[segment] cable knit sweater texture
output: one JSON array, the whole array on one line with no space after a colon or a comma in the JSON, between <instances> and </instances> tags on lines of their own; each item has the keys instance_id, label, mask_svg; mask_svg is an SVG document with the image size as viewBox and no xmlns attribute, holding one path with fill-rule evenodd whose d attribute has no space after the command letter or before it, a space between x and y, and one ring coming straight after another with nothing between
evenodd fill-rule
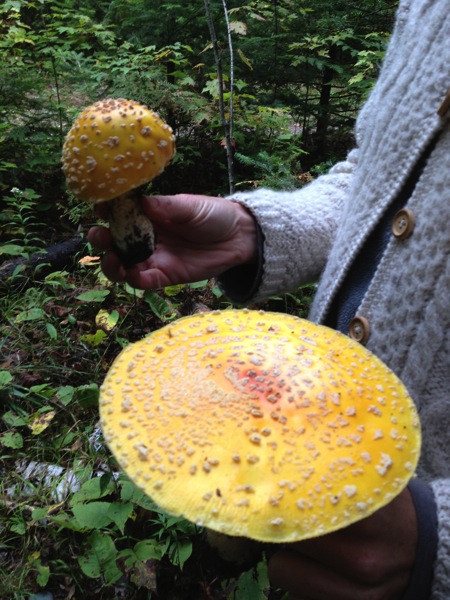
<instances>
[{"instance_id":1,"label":"cable knit sweater texture","mask_svg":"<svg viewBox=\"0 0 450 600\"><path fill-rule=\"evenodd\" d=\"M311 320L324 323L334 297L359 251L391 202L399 192L429 142L441 128L441 135L406 206L415 214L415 227L412 236L403 241L392 236L357 313L369 319L371 332L367 347L387 363L406 384L418 407L423 429L423 446L418 476L432 485L438 509L439 539L431 599L450 599L450 124L450 111L442 118L436 113L450 86L450 0L400 0L396 23L378 81L358 118L355 131L357 147L328 173L299 191L275 192L264 189L234 195L232 199L243 204L253 213L262 231L264 252L261 282L250 302L296 288L305 282L320 281L310 315Z\"/></svg>"}]
</instances>

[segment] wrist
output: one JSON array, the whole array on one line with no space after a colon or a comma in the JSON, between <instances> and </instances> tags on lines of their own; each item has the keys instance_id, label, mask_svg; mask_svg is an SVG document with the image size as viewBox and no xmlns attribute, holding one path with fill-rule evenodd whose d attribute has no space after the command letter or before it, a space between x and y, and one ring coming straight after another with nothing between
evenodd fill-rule
<instances>
[{"instance_id":1,"label":"wrist","mask_svg":"<svg viewBox=\"0 0 450 600\"><path fill-rule=\"evenodd\" d=\"M237 263L242 265L247 264L253 264L258 262L260 258L260 247L258 231L258 226L256 220L250 211L244 206L239 203L233 201L236 212L236 226L239 233L239 239L236 248L239 252Z\"/></svg>"},{"instance_id":2,"label":"wrist","mask_svg":"<svg viewBox=\"0 0 450 600\"><path fill-rule=\"evenodd\" d=\"M229 299L235 303L241 305L246 305L252 300L261 284L263 273L263 233L258 223L249 210L243 206L236 203L235 205L242 220L241 224L244 235L250 242L247 246L243 254L243 259L233 268L231 268L222 273L218 279L219 284Z\"/></svg>"}]
</instances>

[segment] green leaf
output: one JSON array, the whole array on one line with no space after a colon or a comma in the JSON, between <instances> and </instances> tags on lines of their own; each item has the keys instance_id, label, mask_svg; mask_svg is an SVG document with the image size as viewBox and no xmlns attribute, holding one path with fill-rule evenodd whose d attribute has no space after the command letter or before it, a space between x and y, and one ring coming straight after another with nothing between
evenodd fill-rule
<instances>
[{"instance_id":1,"label":"green leaf","mask_svg":"<svg viewBox=\"0 0 450 600\"><path fill-rule=\"evenodd\" d=\"M39 395L49 398L55 393L54 389L49 386L49 384L45 383L41 384L30 387L30 392Z\"/></svg>"},{"instance_id":2,"label":"green leaf","mask_svg":"<svg viewBox=\"0 0 450 600\"><path fill-rule=\"evenodd\" d=\"M215 298L222 298L224 294L220 287L216 285L214 285L211 290Z\"/></svg>"},{"instance_id":3,"label":"green leaf","mask_svg":"<svg viewBox=\"0 0 450 600\"><path fill-rule=\"evenodd\" d=\"M126 501L130 501L144 509L150 511L155 511L156 506L152 499L148 496L141 490L130 480L125 476L127 475L121 474L119 482L120 480L121 489L120 496L122 500Z\"/></svg>"},{"instance_id":4,"label":"green leaf","mask_svg":"<svg viewBox=\"0 0 450 600\"><path fill-rule=\"evenodd\" d=\"M167 286L164 288L164 292L168 297L172 297L177 295L186 287L185 284L176 284L178 285Z\"/></svg>"},{"instance_id":5,"label":"green leaf","mask_svg":"<svg viewBox=\"0 0 450 600\"><path fill-rule=\"evenodd\" d=\"M163 321L168 321L176 317L176 314L172 310L172 308L169 303L155 292L151 291L146 291L144 295L144 299L150 307L153 312L157 317Z\"/></svg>"},{"instance_id":6,"label":"green leaf","mask_svg":"<svg viewBox=\"0 0 450 600\"><path fill-rule=\"evenodd\" d=\"M83 293L75 297L79 300L85 302L103 302L106 297L110 294L110 290L92 290Z\"/></svg>"},{"instance_id":7,"label":"green leaf","mask_svg":"<svg viewBox=\"0 0 450 600\"><path fill-rule=\"evenodd\" d=\"M144 296L144 292L145 291L134 288L127 283L125 283L124 288L124 290L134 298L141 298Z\"/></svg>"},{"instance_id":8,"label":"green leaf","mask_svg":"<svg viewBox=\"0 0 450 600\"><path fill-rule=\"evenodd\" d=\"M194 86L195 84L195 82L193 78L189 76L184 76L183 78L178 81L178 85L181 86Z\"/></svg>"},{"instance_id":9,"label":"green leaf","mask_svg":"<svg viewBox=\"0 0 450 600\"><path fill-rule=\"evenodd\" d=\"M0 164L0 170L4 170L8 169L17 168L17 165L13 163L5 162L7 161L2 161ZM4 138L0 138L0 142L4 142Z\"/></svg>"},{"instance_id":10,"label":"green leaf","mask_svg":"<svg viewBox=\"0 0 450 600\"><path fill-rule=\"evenodd\" d=\"M53 445L56 450L59 450L66 447L70 445L75 441L79 434L80 433L69 429L65 428L62 433L62 434L57 436L53 442Z\"/></svg>"},{"instance_id":11,"label":"green leaf","mask_svg":"<svg viewBox=\"0 0 450 600\"><path fill-rule=\"evenodd\" d=\"M150 540L143 540L137 543L134 547L134 551L136 555L139 560L146 561L152 559L161 560L162 556L160 545L154 540L148 539Z\"/></svg>"},{"instance_id":12,"label":"green leaf","mask_svg":"<svg viewBox=\"0 0 450 600\"><path fill-rule=\"evenodd\" d=\"M71 501L72 506L78 503L84 503L88 501L97 500L108 495L114 491L115 487L114 481L111 477L105 486L105 480L101 477L94 477L83 483L79 491L73 494Z\"/></svg>"},{"instance_id":13,"label":"green leaf","mask_svg":"<svg viewBox=\"0 0 450 600\"><path fill-rule=\"evenodd\" d=\"M169 552L169 557L172 563L173 564L181 569L183 569L185 563L189 558L192 555L193 545L191 541L187 539L183 540L178 540L174 542L170 545ZM249 596L249 598L256 597L258 596Z\"/></svg>"},{"instance_id":14,"label":"green leaf","mask_svg":"<svg viewBox=\"0 0 450 600\"><path fill-rule=\"evenodd\" d=\"M95 320L97 326L107 332L111 331L117 324L120 316L118 311L114 310L110 313L102 308L97 314Z\"/></svg>"},{"instance_id":15,"label":"green leaf","mask_svg":"<svg viewBox=\"0 0 450 600\"><path fill-rule=\"evenodd\" d=\"M265 598L268 587L267 577L257 569L252 569L241 574L238 581L238 584L233 594L229 596L229 600L247 600L251 598Z\"/></svg>"},{"instance_id":16,"label":"green leaf","mask_svg":"<svg viewBox=\"0 0 450 600\"><path fill-rule=\"evenodd\" d=\"M51 340L57 340L58 336L58 333L56 329L52 324L48 323L46 325L47 332Z\"/></svg>"},{"instance_id":17,"label":"green leaf","mask_svg":"<svg viewBox=\"0 0 450 600\"><path fill-rule=\"evenodd\" d=\"M21 433L8 431L0 435L0 444L6 447L13 449L19 449L23 447L23 438Z\"/></svg>"},{"instance_id":18,"label":"green leaf","mask_svg":"<svg viewBox=\"0 0 450 600\"><path fill-rule=\"evenodd\" d=\"M37 564L39 565L34 565L38 572L38 575L36 579L37 584L41 587L45 587L47 584L49 580L50 576L50 567L41 563Z\"/></svg>"},{"instance_id":19,"label":"green leaf","mask_svg":"<svg viewBox=\"0 0 450 600\"><path fill-rule=\"evenodd\" d=\"M67 406L72 400L74 396L75 390L76 389L72 386L68 385L69 386L63 386L57 390L56 395L56 400L62 404L62 405Z\"/></svg>"},{"instance_id":20,"label":"green leaf","mask_svg":"<svg viewBox=\"0 0 450 600\"><path fill-rule=\"evenodd\" d=\"M126 522L130 517L134 509L133 503L115 502L111 504L108 513L112 520L123 534Z\"/></svg>"},{"instance_id":21,"label":"green leaf","mask_svg":"<svg viewBox=\"0 0 450 600\"><path fill-rule=\"evenodd\" d=\"M10 529L14 532L20 535L24 535L26 532L26 525L23 519L19 518L12 522Z\"/></svg>"},{"instance_id":22,"label":"green leaf","mask_svg":"<svg viewBox=\"0 0 450 600\"><path fill-rule=\"evenodd\" d=\"M37 507L39 508L34 508L31 513L31 518L32 516L33 521L40 521L44 519L48 516L48 507L43 508L41 507Z\"/></svg>"},{"instance_id":23,"label":"green leaf","mask_svg":"<svg viewBox=\"0 0 450 600\"><path fill-rule=\"evenodd\" d=\"M250 60L251 59L248 59L241 49L238 49L238 54L239 56L246 66L253 70L253 66Z\"/></svg>"},{"instance_id":24,"label":"green leaf","mask_svg":"<svg viewBox=\"0 0 450 600\"><path fill-rule=\"evenodd\" d=\"M181 569L183 569L185 562L189 559L192 554L193 548L193 543L189 540L185 540L178 544L178 553L179 565Z\"/></svg>"},{"instance_id":25,"label":"green leaf","mask_svg":"<svg viewBox=\"0 0 450 600\"><path fill-rule=\"evenodd\" d=\"M123 575L116 565L117 554L117 550L112 539L107 535L95 530L88 538L88 548L84 556L80 557L78 561L82 570L86 576L96 579L103 577L108 586L118 580Z\"/></svg>"},{"instance_id":26,"label":"green leaf","mask_svg":"<svg viewBox=\"0 0 450 600\"><path fill-rule=\"evenodd\" d=\"M80 340L86 343L95 348L96 347L102 343L103 341L107 336L106 332L104 330L100 329L95 332L95 334L88 334L81 336L80 335Z\"/></svg>"},{"instance_id":27,"label":"green leaf","mask_svg":"<svg viewBox=\"0 0 450 600\"><path fill-rule=\"evenodd\" d=\"M97 384L93 383L80 386L76 389L77 401L83 408L94 407L98 405L99 395L99 389Z\"/></svg>"},{"instance_id":28,"label":"green leaf","mask_svg":"<svg viewBox=\"0 0 450 600\"><path fill-rule=\"evenodd\" d=\"M94 502L82 503L76 503L72 508L73 513L78 522L82 527L90 529L101 529L109 525L113 522L113 518L109 513L111 502L93 501Z\"/></svg>"},{"instance_id":29,"label":"green leaf","mask_svg":"<svg viewBox=\"0 0 450 600\"><path fill-rule=\"evenodd\" d=\"M204 280L195 282L189 284L189 288L192 289L199 289L206 288L208 284L208 280Z\"/></svg>"},{"instance_id":30,"label":"green leaf","mask_svg":"<svg viewBox=\"0 0 450 600\"><path fill-rule=\"evenodd\" d=\"M31 565L36 570L38 574L36 580L37 584L41 587L45 587L47 585L50 575L50 568L47 566L42 564L39 551L35 551L28 557L28 561Z\"/></svg>"},{"instance_id":31,"label":"green leaf","mask_svg":"<svg viewBox=\"0 0 450 600\"><path fill-rule=\"evenodd\" d=\"M3 254L11 256L28 256L28 254L23 246L20 246L16 244L4 244L0 246L0 255L4 255Z\"/></svg>"},{"instance_id":32,"label":"green leaf","mask_svg":"<svg viewBox=\"0 0 450 600\"><path fill-rule=\"evenodd\" d=\"M79 532L83 532L85 528L80 524L76 518L69 515L63 513L63 514L51 516L50 518L52 522L62 528L68 529L72 531Z\"/></svg>"},{"instance_id":33,"label":"green leaf","mask_svg":"<svg viewBox=\"0 0 450 600\"><path fill-rule=\"evenodd\" d=\"M13 377L9 371L3 370L1 371L0 372L0 389L5 388L9 385L13 379Z\"/></svg>"},{"instance_id":34,"label":"green leaf","mask_svg":"<svg viewBox=\"0 0 450 600\"><path fill-rule=\"evenodd\" d=\"M206 84L202 90L202 93L208 93L214 98L218 98L219 96L219 83L217 79L213 79L215 80L210 81Z\"/></svg>"},{"instance_id":35,"label":"green leaf","mask_svg":"<svg viewBox=\"0 0 450 600\"><path fill-rule=\"evenodd\" d=\"M21 416L18 415L12 411L7 411L7 412L3 414L2 419L5 423L7 425L11 427L17 427L24 426L27 424L26 419Z\"/></svg>"},{"instance_id":36,"label":"green leaf","mask_svg":"<svg viewBox=\"0 0 450 600\"><path fill-rule=\"evenodd\" d=\"M43 319L46 315L44 310L39 308L34 308L24 311L18 314L14 320L15 323L21 323L30 321L39 320Z\"/></svg>"}]
</instances>

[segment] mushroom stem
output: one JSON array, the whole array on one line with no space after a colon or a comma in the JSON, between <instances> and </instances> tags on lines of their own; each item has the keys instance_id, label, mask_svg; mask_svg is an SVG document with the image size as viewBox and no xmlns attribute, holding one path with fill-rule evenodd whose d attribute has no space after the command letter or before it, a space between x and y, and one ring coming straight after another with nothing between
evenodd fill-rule
<instances>
[{"instance_id":1,"label":"mushroom stem","mask_svg":"<svg viewBox=\"0 0 450 600\"><path fill-rule=\"evenodd\" d=\"M262 542L256 541L246 537L232 536L205 528L205 535L207 543L216 552L218 557L226 563L231 563L235 565L255 565L260 558L265 545Z\"/></svg>"},{"instance_id":2,"label":"mushroom stem","mask_svg":"<svg viewBox=\"0 0 450 600\"><path fill-rule=\"evenodd\" d=\"M143 211L140 202L140 193L138 189L134 189L107 202L110 229L114 242L115 248L125 267L129 267L145 260L154 252L155 239L153 227L151 222Z\"/></svg>"}]
</instances>

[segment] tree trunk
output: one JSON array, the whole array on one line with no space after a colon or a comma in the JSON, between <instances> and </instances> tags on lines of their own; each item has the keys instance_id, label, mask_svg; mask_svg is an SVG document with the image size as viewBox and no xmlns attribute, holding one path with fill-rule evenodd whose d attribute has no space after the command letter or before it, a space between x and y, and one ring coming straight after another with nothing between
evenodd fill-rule
<instances>
[{"instance_id":1,"label":"tree trunk","mask_svg":"<svg viewBox=\"0 0 450 600\"><path fill-rule=\"evenodd\" d=\"M329 125L330 109L330 103L333 79L334 79L334 69L330 66L326 65L323 72L316 128L317 144L316 143L317 157L321 160L326 156L327 146L327 134ZM331 65L335 64L338 57L339 50L337 46L331 45L329 48L329 61Z\"/></svg>"}]
</instances>

